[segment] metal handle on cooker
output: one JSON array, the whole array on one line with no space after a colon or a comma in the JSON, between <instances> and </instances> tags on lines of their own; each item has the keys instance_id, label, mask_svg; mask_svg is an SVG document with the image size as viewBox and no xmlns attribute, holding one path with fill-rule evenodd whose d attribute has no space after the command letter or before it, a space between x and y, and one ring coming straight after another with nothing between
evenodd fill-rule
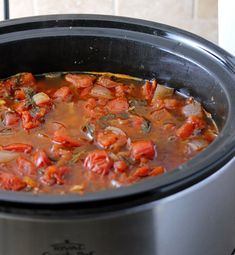
<instances>
[{"instance_id":1,"label":"metal handle on cooker","mask_svg":"<svg viewBox=\"0 0 235 255\"><path fill-rule=\"evenodd\" d=\"M4 8L3 7L4 14L4 18L5 20L9 19L10 15L9 4L9 0L3 0L3 4Z\"/></svg>"}]
</instances>

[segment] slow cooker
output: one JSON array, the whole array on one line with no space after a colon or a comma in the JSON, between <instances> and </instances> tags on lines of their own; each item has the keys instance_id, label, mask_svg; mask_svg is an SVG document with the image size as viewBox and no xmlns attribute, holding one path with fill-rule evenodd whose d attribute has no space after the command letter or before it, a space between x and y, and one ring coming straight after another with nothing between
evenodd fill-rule
<instances>
[{"instance_id":1,"label":"slow cooker","mask_svg":"<svg viewBox=\"0 0 235 255\"><path fill-rule=\"evenodd\" d=\"M172 84L183 93L196 97L213 116L220 131L218 138L205 150L197 156L176 169L161 176L143 181L132 186L81 195L70 194L61 196L46 194L37 195L29 193L0 191L0 255L156 255L230 255L235 253L235 105L235 57L213 44L193 34L166 25L140 20L121 17L89 15L54 15L19 19L1 22L0 27L0 78L4 78L19 72L29 71L35 74L64 71L97 71L127 74L142 78L154 78L166 84Z\"/></svg>"}]
</instances>

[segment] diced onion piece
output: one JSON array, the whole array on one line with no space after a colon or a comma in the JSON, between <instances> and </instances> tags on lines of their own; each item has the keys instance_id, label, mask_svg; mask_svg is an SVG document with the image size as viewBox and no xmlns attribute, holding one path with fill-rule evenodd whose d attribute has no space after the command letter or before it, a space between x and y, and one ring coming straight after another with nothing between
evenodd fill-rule
<instances>
[{"instance_id":1,"label":"diced onion piece","mask_svg":"<svg viewBox=\"0 0 235 255\"><path fill-rule=\"evenodd\" d=\"M125 131L123 131L119 128L113 126L109 126L104 129L106 130L114 132L113 133L117 135L121 135L125 136L127 135L123 132Z\"/></svg>"},{"instance_id":2,"label":"diced onion piece","mask_svg":"<svg viewBox=\"0 0 235 255\"><path fill-rule=\"evenodd\" d=\"M24 176L23 180L27 185L28 187L32 188L36 188L37 186L37 182L28 176Z\"/></svg>"},{"instance_id":3,"label":"diced onion piece","mask_svg":"<svg viewBox=\"0 0 235 255\"><path fill-rule=\"evenodd\" d=\"M92 89L90 93L91 96L101 98L111 99L113 98L112 94L110 90L104 87L99 85L95 85Z\"/></svg>"},{"instance_id":4,"label":"diced onion piece","mask_svg":"<svg viewBox=\"0 0 235 255\"><path fill-rule=\"evenodd\" d=\"M122 187L121 186L121 185L118 181L114 180L111 180L111 185L116 188Z\"/></svg>"},{"instance_id":5,"label":"diced onion piece","mask_svg":"<svg viewBox=\"0 0 235 255\"><path fill-rule=\"evenodd\" d=\"M6 103L6 101L2 99L0 99L0 106L7 104Z\"/></svg>"},{"instance_id":6,"label":"diced onion piece","mask_svg":"<svg viewBox=\"0 0 235 255\"><path fill-rule=\"evenodd\" d=\"M187 105L182 108L182 113L187 117L192 116L192 115L201 117L202 115L202 108L200 103L196 101L193 101L193 102Z\"/></svg>"},{"instance_id":7,"label":"diced onion piece","mask_svg":"<svg viewBox=\"0 0 235 255\"><path fill-rule=\"evenodd\" d=\"M0 153L0 163L6 163L13 160L18 157L19 154L15 152L11 151L7 151L1 150Z\"/></svg>"},{"instance_id":8,"label":"diced onion piece","mask_svg":"<svg viewBox=\"0 0 235 255\"><path fill-rule=\"evenodd\" d=\"M157 99L161 99L167 97L172 96L174 92L174 88L167 87L163 85L159 84L158 83L154 93L153 100L153 101Z\"/></svg>"},{"instance_id":9,"label":"diced onion piece","mask_svg":"<svg viewBox=\"0 0 235 255\"><path fill-rule=\"evenodd\" d=\"M208 146L208 142L206 140L202 139L194 139L188 142L189 151L190 150L192 152L200 151L201 150Z\"/></svg>"},{"instance_id":10,"label":"diced onion piece","mask_svg":"<svg viewBox=\"0 0 235 255\"><path fill-rule=\"evenodd\" d=\"M83 192L85 188L86 187L82 184L80 185L75 185L70 188L70 192Z\"/></svg>"},{"instance_id":11,"label":"diced onion piece","mask_svg":"<svg viewBox=\"0 0 235 255\"><path fill-rule=\"evenodd\" d=\"M85 123L87 124L83 126L81 130L82 133L87 137L89 141L93 141L94 140L95 126L94 124L90 123Z\"/></svg>"},{"instance_id":12,"label":"diced onion piece","mask_svg":"<svg viewBox=\"0 0 235 255\"><path fill-rule=\"evenodd\" d=\"M112 88L117 86L121 84L121 83L116 82L111 79L111 77L103 75L104 76L99 77L97 83L102 86L108 88Z\"/></svg>"},{"instance_id":13,"label":"diced onion piece","mask_svg":"<svg viewBox=\"0 0 235 255\"><path fill-rule=\"evenodd\" d=\"M120 160L119 159L119 157L114 153L110 152L109 154L109 158L110 156L111 160L116 161Z\"/></svg>"},{"instance_id":14,"label":"diced onion piece","mask_svg":"<svg viewBox=\"0 0 235 255\"><path fill-rule=\"evenodd\" d=\"M36 94L33 96L33 99L36 105L40 105L48 103L50 101L50 97L45 93L44 92L40 92Z\"/></svg>"}]
</instances>

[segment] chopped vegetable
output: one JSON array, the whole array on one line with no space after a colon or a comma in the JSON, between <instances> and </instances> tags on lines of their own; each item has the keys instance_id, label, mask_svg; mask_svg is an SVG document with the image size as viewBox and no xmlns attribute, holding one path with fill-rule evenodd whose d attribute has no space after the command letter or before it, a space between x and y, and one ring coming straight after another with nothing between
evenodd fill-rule
<instances>
[{"instance_id":1,"label":"chopped vegetable","mask_svg":"<svg viewBox=\"0 0 235 255\"><path fill-rule=\"evenodd\" d=\"M90 93L92 89L92 87L87 87L82 89L81 90L79 96L80 99L87 99L90 95Z\"/></svg>"},{"instance_id":2,"label":"chopped vegetable","mask_svg":"<svg viewBox=\"0 0 235 255\"><path fill-rule=\"evenodd\" d=\"M37 168L38 167L44 167L50 164L50 161L45 151L41 149L37 149L37 150L33 155L33 161Z\"/></svg>"},{"instance_id":3,"label":"chopped vegetable","mask_svg":"<svg viewBox=\"0 0 235 255\"><path fill-rule=\"evenodd\" d=\"M8 145L2 147L3 150L10 151L21 152L25 153L29 153L31 152L33 147L32 146L32 145L20 143L17 143Z\"/></svg>"},{"instance_id":4,"label":"chopped vegetable","mask_svg":"<svg viewBox=\"0 0 235 255\"><path fill-rule=\"evenodd\" d=\"M36 167L31 161L24 157L21 156L17 158L17 168L18 172L22 175L36 175L37 173Z\"/></svg>"},{"instance_id":5,"label":"chopped vegetable","mask_svg":"<svg viewBox=\"0 0 235 255\"><path fill-rule=\"evenodd\" d=\"M133 98L129 100L129 105L132 107L143 106L147 106L147 101L143 99L135 99Z\"/></svg>"},{"instance_id":6,"label":"chopped vegetable","mask_svg":"<svg viewBox=\"0 0 235 255\"><path fill-rule=\"evenodd\" d=\"M91 89L90 94L90 95L97 98L101 98L112 99L113 97L113 96L110 90L104 87L99 85L96 85Z\"/></svg>"},{"instance_id":7,"label":"chopped vegetable","mask_svg":"<svg viewBox=\"0 0 235 255\"><path fill-rule=\"evenodd\" d=\"M6 101L1 99L0 100L0 106L2 106L6 104Z\"/></svg>"},{"instance_id":8,"label":"chopped vegetable","mask_svg":"<svg viewBox=\"0 0 235 255\"><path fill-rule=\"evenodd\" d=\"M32 97L36 105L40 106L41 105L46 104L50 102L50 98L49 97L46 93L42 92L36 94Z\"/></svg>"},{"instance_id":9,"label":"chopped vegetable","mask_svg":"<svg viewBox=\"0 0 235 255\"><path fill-rule=\"evenodd\" d=\"M165 85L157 84L157 86L154 93L153 98L153 103L156 99L160 99L172 96L174 92L174 89L169 87L163 86Z\"/></svg>"},{"instance_id":10,"label":"chopped vegetable","mask_svg":"<svg viewBox=\"0 0 235 255\"><path fill-rule=\"evenodd\" d=\"M90 152L85 159L84 164L85 167L89 170L96 173L101 175L105 175L108 174L113 164L112 160L109 157L106 151L104 150L96 150L91 152Z\"/></svg>"},{"instance_id":11,"label":"chopped vegetable","mask_svg":"<svg viewBox=\"0 0 235 255\"><path fill-rule=\"evenodd\" d=\"M95 126L95 125L91 123L87 123L82 127L82 131L91 142L94 138Z\"/></svg>"},{"instance_id":12,"label":"chopped vegetable","mask_svg":"<svg viewBox=\"0 0 235 255\"><path fill-rule=\"evenodd\" d=\"M121 136L126 136L125 132L119 128L113 126L109 126L105 128L106 129L104 130L111 131L115 134Z\"/></svg>"},{"instance_id":13,"label":"chopped vegetable","mask_svg":"<svg viewBox=\"0 0 235 255\"><path fill-rule=\"evenodd\" d=\"M22 89L25 95L25 102L24 104L27 109L30 106L34 106L34 102L35 103L33 99L34 94L35 94L34 90L30 87L23 87Z\"/></svg>"},{"instance_id":14,"label":"chopped vegetable","mask_svg":"<svg viewBox=\"0 0 235 255\"><path fill-rule=\"evenodd\" d=\"M151 128L151 122L149 120L145 119L143 119L143 123L141 125L142 130L144 134L146 134L150 132Z\"/></svg>"},{"instance_id":15,"label":"chopped vegetable","mask_svg":"<svg viewBox=\"0 0 235 255\"><path fill-rule=\"evenodd\" d=\"M104 131L100 131L97 136L97 143L100 147L105 149L109 148L110 150L117 151L121 149L127 142L127 138L125 133L119 128L118 128L110 126L106 127Z\"/></svg>"},{"instance_id":16,"label":"chopped vegetable","mask_svg":"<svg viewBox=\"0 0 235 255\"><path fill-rule=\"evenodd\" d=\"M135 177L144 177L148 175L149 171L149 167L147 166L144 166L137 168L134 174L132 175Z\"/></svg>"},{"instance_id":17,"label":"chopped vegetable","mask_svg":"<svg viewBox=\"0 0 235 255\"><path fill-rule=\"evenodd\" d=\"M207 147L208 146L208 142L206 140L202 139L193 139L188 142L188 147L191 152L194 152L199 151Z\"/></svg>"},{"instance_id":18,"label":"chopped vegetable","mask_svg":"<svg viewBox=\"0 0 235 255\"><path fill-rule=\"evenodd\" d=\"M15 152L11 151L0 150L0 163L6 163L11 161L17 158L19 154Z\"/></svg>"},{"instance_id":19,"label":"chopped vegetable","mask_svg":"<svg viewBox=\"0 0 235 255\"><path fill-rule=\"evenodd\" d=\"M52 185L57 184L62 185L64 184L66 175L69 173L69 168L65 166L58 167L54 165L51 165L46 168L43 176L42 177L42 181L46 183L48 185Z\"/></svg>"},{"instance_id":20,"label":"chopped vegetable","mask_svg":"<svg viewBox=\"0 0 235 255\"><path fill-rule=\"evenodd\" d=\"M191 123L186 122L186 123L181 126L176 132L176 135L183 139L186 139L192 135L194 130L195 130L195 126Z\"/></svg>"},{"instance_id":21,"label":"chopped vegetable","mask_svg":"<svg viewBox=\"0 0 235 255\"><path fill-rule=\"evenodd\" d=\"M137 141L132 143L131 146L131 152L132 158L136 160L140 160L142 158L150 159L151 160L153 159L155 155L155 151L153 142L149 140L140 140L142 141Z\"/></svg>"},{"instance_id":22,"label":"chopped vegetable","mask_svg":"<svg viewBox=\"0 0 235 255\"><path fill-rule=\"evenodd\" d=\"M118 160L120 161L116 161L114 164L114 169L119 172L122 173L127 171L129 167L128 167L127 163L123 160Z\"/></svg>"},{"instance_id":23,"label":"chopped vegetable","mask_svg":"<svg viewBox=\"0 0 235 255\"><path fill-rule=\"evenodd\" d=\"M78 139L72 137L68 135L66 131L61 129L62 130L56 130L54 133L53 137L53 141L61 144L66 147L77 147L81 146L81 142L77 140Z\"/></svg>"},{"instance_id":24,"label":"chopped vegetable","mask_svg":"<svg viewBox=\"0 0 235 255\"><path fill-rule=\"evenodd\" d=\"M4 172L0 172L0 187L3 189L8 190L17 191L21 190L25 188L27 184L18 177L15 175L11 173Z\"/></svg>"},{"instance_id":25,"label":"chopped vegetable","mask_svg":"<svg viewBox=\"0 0 235 255\"><path fill-rule=\"evenodd\" d=\"M157 84L156 80L153 80L152 84L150 81L146 81L143 87L142 86L143 94L146 100L151 101L153 97L155 89L156 89Z\"/></svg>"},{"instance_id":26,"label":"chopped vegetable","mask_svg":"<svg viewBox=\"0 0 235 255\"><path fill-rule=\"evenodd\" d=\"M76 74L67 74L65 77L66 80L72 83L75 87L79 88L83 88L90 87L92 86L94 81L95 81L96 77L92 75Z\"/></svg>"},{"instance_id":27,"label":"chopped vegetable","mask_svg":"<svg viewBox=\"0 0 235 255\"><path fill-rule=\"evenodd\" d=\"M85 188L84 185L75 185L70 188L70 192L80 192L84 191Z\"/></svg>"},{"instance_id":28,"label":"chopped vegetable","mask_svg":"<svg viewBox=\"0 0 235 255\"><path fill-rule=\"evenodd\" d=\"M118 97L125 97L125 95L129 93L129 87L122 84L115 86L115 96Z\"/></svg>"},{"instance_id":29,"label":"chopped vegetable","mask_svg":"<svg viewBox=\"0 0 235 255\"><path fill-rule=\"evenodd\" d=\"M118 139L118 137L115 133L111 132L99 132L97 136L97 144L102 148L107 148L111 145L115 143Z\"/></svg>"},{"instance_id":30,"label":"chopped vegetable","mask_svg":"<svg viewBox=\"0 0 235 255\"><path fill-rule=\"evenodd\" d=\"M124 112L128 110L129 106L127 100L128 99L122 98L116 98L118 99L114 99L108 102L108 104L106 106L109 112L110 112L114 114Z\"/></svg>"},{"instance_id":31,"label":"chopped vegetable","mask_svg":"<svg viewBox=\"0 0 235 255\"><path fill-rule=\"evenodd\" d=\"M67 102L71 100L73 95L72 96L72 92L70 88L66 86L60 88L54 93L53 98L57 101L63 101Z\"/></svg>"},{"instance_id":32,"label":"chopped vegetable","mask_svg":"<svg viewBox=\"0 0 235 255\"><path fill-rule=\"evenodd\" d=\"M116 188L117 188L121 187L121 183L113 179L111 182L111 185Z\"/></svg>"},{"instance_id":33,"label":"chopped vegetable","mask_svg":"<svg viewBox=\"0 0 235 255\"><path fill-rule=\"evenodd\" d=\"M81 150L79 151L74 151L72 157L71 162L73 163L77 163L81 158L83 156L87 153L86 152L85 150Z\"/></svg>"},{"instance_id":34,"label":"chopped vegetable","mask_svg":"<svg viewBox=\"0 0 235 255\"><path fill-rule=\"evenodd\" d=\"M110 113L110 114L105 115L100 117L100 120L106 121L114 119L117 117L115 114Z\"/></svg>"},{"instance_id":35,"label":"chopped vegetable","mask_svg":"<svg viewBox=\"0 0 235 255\"><path fill-rule=\"evenodd\" d=\"M204 120L200 117L196 116L189 116L187 120L187 122L192 123L195 127L196 128L202 129L204 128L206 124Z\"/></svg>"},{"instance_id":36,"label":"chopped vegetable","mask_svg":"<svg viewBox=\"0 0 235 255\"><path fill-rule=\"evenodd\" d=\"M164 100L164 107L170 110L176 110L178 108L182 106L182 102L180 100L169 98L165 99Z\"/></svg>"},{"instance_id":37,"label":"chopped vegetable","mask_svg":"<svg viewBox=\"0 0 235 255\"><path fill-rule=\"evenodd\" d=\"M39 126L40 124L39 120L35 118L34 119L32 115L31 115L29 111L23 111L21 114L22 125L24 129L28 130Z\"/></svg>"},{"instance_id":38,"label":"chopped vegetable","mask_svg":"<svg viewBox=\"0 0 235 255\"><path fill-rule=\"evenodd\" d=\"M160 175L164 173L166 171L164 167L160 166L156 167L148 174L151 176L155 176Z\"/></svg>"},{"instance_id":39,"label":"chopped vegetable","mask_svg":"<svg viewBox=\"0 0 235 255\"><path fill-rule=\"evenodd\" d=\"M182 112L186 117L193 116L191 115L202 117L203 113L202 114L202 109L201 104L194 100L192 102L186 105L182 108Z\"/></svg>"},{"instance_id":40,"label":"chopped vegetable","mask_svg":"<svg viewBox=\"0 0 235 255\"><path fill-rule=\"evenodd\" d=\"M4 118L3 123L4 121L5 126L10 127L18 125L19 121L20 121L20 117L16 112L8 111L7 113L6 111Z\"/></svg>"},{"instance_id":41,"label":"chopped vegetable","mask_svg":"<svg viewBox=\"0 0 235 255\"><path fill-rule=\"evenodd\" d=\"M112 80L111 77L106 76L102 76L97 80L97 84L98 84L104 87L108 88L112 88L117 86L121 83L118 83Z\"/></svg>"},{"instance_id":42,"label":"chopped vegetable","mask_svg":"<svg viewBox=\"0 0 235 255\"><path fill-rule=\"evenodd\" d=\"M18 82L22 87L22 85L25 86L34 86L36 84L36 80L34 76L33 77L32 73L24 72L26 73L20 73L18 76Z\"/></svg>"},{"instance_id":43,"label":"chopped vegetable","mask_svg":"<svg viewBox=\"0 0 235 255\"><path fill-rule=\"evenodd\" d=\"M33 189L37 187L38 186L37 182L30 177L29 176L25 176L23 179L23 180L27 185L28 188Z\"/></svg>"}]
</instances>

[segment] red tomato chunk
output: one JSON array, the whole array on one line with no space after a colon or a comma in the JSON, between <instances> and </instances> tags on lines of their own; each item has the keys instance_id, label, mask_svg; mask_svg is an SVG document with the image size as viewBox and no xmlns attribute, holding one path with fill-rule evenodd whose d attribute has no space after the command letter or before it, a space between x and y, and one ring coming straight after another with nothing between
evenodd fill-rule
<instances>
[{"instance_id":1,"label":"red tomato chunk","mask_svg":"<svg viewBox=\"0 0 235 255\"><path fill-rule=\"evenodd\" d=\"M87 75L68 74L65 77L66 80L72 83L75 87L80 88L84 88L89 87L93 85L93 81L96 79L95 76Z\"/></svg>"},{"instance_id":2,"label":"red tomato chunk","mask_svg":"<svg viewBox=\"0 0 235 255\"><path fill-rule=\"evenodd\" d=\"M129 105L128 104L127 100L124 98L119 98L109 101L107 105L106 106L109 112L114 113L120 113L128 110Z\"/></svg>"},{"instance_id":3,"label":"red tomato chunk","mask_svg":"<svg viewBox=\"0 0 235 255\"><path fill-rule=\"evenodd\" d=\"M151 160L153 159L155 154L155 150L154 145L152 141L147 141L143 140L141 141L137 141L132 143L131 146L131 152L132 158L136 160L140 160L141 158L145 158Z\"/></svg>"},{"instance_id":4,"label":"red tomato chunk","mask_svg":"<svg viewBox=\"0 0 235 255\"><path fill-rule=\"evenodd\" d=\"M4 122L5 126L9 127L13 126L18 125L20 119L19 115L15 112L7 112L5 113Z\"/></svg>"},{"instance_id":5,"label":"red tomato chunk","mask_svg":"<svg viewBox=\"0 0 235 255\"><path fill-rule=\"evenodd\" d=\"M109 158L108 153L104 150L97 150L89 153L85 159L84 164L85 167L89 170L96 173L103 175L108 174L113 164L112 160Z\"/></svg>"},{"instance_id":6,"label":"red tomato chunk","mask_svg":"<svg viewBox=\"0 0 235 255\"><path fill-rule=\"evenodd\" d=\"M0 172L0 187L6 190L18 191L24 189L26 187L26 183L21 180L20 178L13 174L12 173Z\"/></svg>"},{"instance_id":7,"label":"red tomato chunk","mask_svg":"<svg viewBox=\"0 0 235 255\"><path fill-rule=\"evenodd\" d=\"M17 144L12 144L4 146L3 147L4 150L13 151L18 152L29 153L31 152L33 147L30 145L26 144L16 143Z\"/></svg>"},{"instance_id":8,"label":"red tomato chunk","mask_svg":"<svg viewBox=\"0 0 235 255\"><path fill-rule=\"evenodd\" d=\"M116 161L114 164L114 169L117 170L117 171L122 173L127 171L128 170L128 166L126 162L122 160L118 160L120 161Z\"/></svg>"},{"instance_id":9,"label":"red tomato chunk","mask_svg":"<svg viewBox=\"0 0 235 255\"><path fill-rule=\"evenodd\" d=\"M17 158L17 164L18 172L22 175L36 175L37 173L35 165L29 160L24 157L21 156Z\"/></svg>"},{"instance_id":10,"label":"red tomato chunk","mask_svg":"<svg viewBox=\"0 0 235 255\"><path fill-rule=\"evenodd\" d=\"M33 155L33 159L34 163L36 166L37 167L44 167L50 164L50 161L45 151L40 149L38 149Z\"/></svg>"},{"instance_id":11,"label":"red tomato chunk","mask_svg":"<svg viewBox=\"0 0 235 255\"><path fill-rule=\"evenodd\" d=\"M147 176L149 172L149 168L146 166L144 166L139 168L135 171L134 176L137 177L143 177Z\"/></svg>"},{"instance_id":12,"label":"red tomato chunk","mask_svg":"<svg viewBox=\"0 0 235 255\"><path fill-rule=\"evenodd\" d=\"M69 172L69 168L64 166L60 167L57 167L53 165L48 167L47 167L43 176L42 177L42 181L48 184L48 185L52 185L56 183L60 185L63 185L65 182L65 177Z\"/></svg>"},{"instance_id":13,"label":"red tomato chunk","mask_svg":"<svg viewBox=\"0 0 235 255\"><path fill-rule=\"evenodd\" d=\"M72 98L72 92L70 88L65 86L63 87L62 87L55 92L53 96L53 98L59 101L66 101L66 102L71 100Z\"/></svg>"},{"instance_id":14,"label":"red tomato chunk","mask_svg":"<svg viewBox=\"0 0 235 255\"><path fill-rule=\"evenodd\" d=\"M81 144L78 140L69 136L66 132L67 131L62 130L58 130L54 132L53 141L58 142L56 143L60 143L67 147L79 147Z\"/></svg>"}]
</instances>

